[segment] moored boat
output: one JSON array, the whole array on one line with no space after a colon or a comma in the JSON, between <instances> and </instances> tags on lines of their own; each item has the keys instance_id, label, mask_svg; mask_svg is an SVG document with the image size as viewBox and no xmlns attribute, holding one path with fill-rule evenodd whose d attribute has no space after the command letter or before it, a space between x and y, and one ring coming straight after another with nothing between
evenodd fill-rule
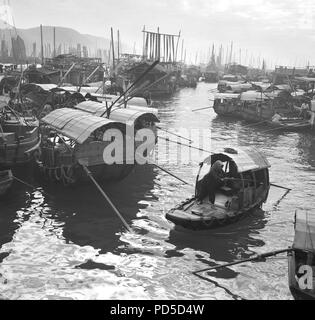
<instances>
[{"instance_id":1,"label":"moored boat","mask_svg":"<svg viewBox=\"0 0 315 320\"><path fill-rule=\"evenodd\" d=\"M131 116L130 109L127 116L124 112L113 111L111 118L100 117L106 107L102 104L97 103L100 114L96 114L97 109L93 108L93 101L85 102L85 106L81 105L76 109L62 108L53 111L41 120L41 130L43 138L41 148L41 160L39 163L40 170L52 181L60 181L66 185L84 181L88 179L81 165L86 166L96 179L106 181L112 180L115 181L120 180L127 176L135 166L137 157L136 152L143 142L134 138L137 133L137 129L144 128L146 118L143 112L134 111ZM156 142L156 134L153 130L152 134L153 138L151 144L146 143L146 147L147 153L151 151ZM128 120L134 124L134 131L128 132ZM112 133L115 137L112 141ZM149 118L154 122L157 120ZM124 117L126 122L122 121ZM86 106L90 105L90 109Z\"/></svg>"},{"instance_id":2,"label":"moored boat","mask_svg":"<svg viewBox=\"0 0 315 320\"><path fill-rule=\"evenodd\" d=\"M296 106L294 98L286 92L281 91L269 92L248 91L240 94L230 93L220 93L214 95L214 110L219 116L230 117L248 121L253 121L259 123L264 123L277 129L281 129L291 131L307 130L313 128L315 115L313 110L308 111L306 115L301 115L301 109Z\"/></svg>"},{"instance_id":3,"label":"moored boat","mask_svg":"<svg viewBox=\"0 0 315 320\"><path fill-rule=\"evenodd\" d=\"M295 218L295 235L292 250L288 255L288 269L289 287L292 294L295 299L298 300L306 299L315 300L315 226L315 216L314 212L306 211L297 211Z\"/></svg>"},{"instance_id":4,"label":"moored boat","mask_svg":"<svg viewBox=\"0 0 315 320\"><path fill-rule=\"evenodd\" d=\"M11 170L2 170L4 171L0 171L0 197L5 195L8 191L12 185L13 181L13 176Z\"/></svg>"},{"instance_id":5,"label":"moored boat","mask_svg":"<svg viewBox=\"0 0 315 320\"><path fill-rule=\"evenodd\" d=\"M22 165L31 161L31 160L38 155L41 138L39 133L38 122L35 118L20 117L17 113L5 106L4 106L0 112L0 168L11 168L17 165Z\"/></svg>"},{"instance_id":6,"label":"moored boat","mask_svg":"<svg viewBox=\"0 0 315 320\"><path fill-rule=\"evenodd\" d=\"M254 209L260 207L267 199L270 187L269 176L269 169L270 165L264 154L253 148L240 148L236 149L230 148L227 148L214 154L204 160L200 165L200 169L196 181L195 196L187 200L171 210L166 214L166 218L174 223L189 229L199 230L204 229L210 229L224 226L237 221L245 214L249 214ZM224 163L224 173L227 180L224 186L217 190L214 205L206 198L200 203L197 199L202 187L202 181L206 178L210 167L219 160ZM199 178L205 173L202 178Z\"/></svg>"}]
</instances>

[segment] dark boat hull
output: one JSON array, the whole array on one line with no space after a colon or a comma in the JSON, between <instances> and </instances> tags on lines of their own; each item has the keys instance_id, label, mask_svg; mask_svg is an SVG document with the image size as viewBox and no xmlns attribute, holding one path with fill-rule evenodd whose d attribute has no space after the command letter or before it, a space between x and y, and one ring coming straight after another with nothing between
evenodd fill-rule
<instances>
[{"instance_id":1,"label":"dark boat hull","mask_svg":"<svg viewBox=\"0 0 315 320\"><path fill-rule=\"evenodd\" d=\"M195 197L184 202L178 206L166 213L166 218L177 226L183 227L187 229L195 230L199 230L214 229L227 226L236 222L240 220L245 216L251 212L256 208L261 207L264 201L262 200L252 205L245 209L237 210L229 210L220 206L215 205L212 207L209 206L209 210L216 211L214 215L209 216L205 215L201 215L186 213L183 207L192 205L196 201Z\"/></svg>"},{"instance_id":2,"label":"dark boat hull","mask_svg":"<svg viewBox=\"0 0 315 320\"><path fill-rule=\"evenodd\" d=\"M5 170L7 171L1 171L0 174L0 197L4 196L9 190L11 187L13 183L13 179L12 172L9 170Z\"/></svg>"},{"instance_id":3,"label":"dark boat hull","mask_svg":"<svg viewBox=\"0 0 315 320\"><path fill-rule=\"evenodd\" d=\"M296 274L298 270L298 265L295 251L293 251L288 254L288 274L289 288L291 293L295 300L315 300L315 291L311 292L311 290L305 290L301 289L297 280Z\"/></svg>"},{"instance_id":4,"label":"dark boat hull","mask_svg":"<svg viewBox=\"0 0 315 320\"><path fill-rule=\"evenodd\" d=\"M261 113L254 109L252 110L245 110L247 111L242 110L236 106L230 105L217 105L213 107L218 116L237 119L244 120L250 122L263 122L272 128L279 130L290 131L303 131L312 130L312 126L310 122L306 120L301 119L294 121L281 121L277 122L272 120L274 113L270 111L265 110Z\"/></svg>"},{"instance_id":5,"label":"dark boat hull","mask_svg":"<svg viewBox=\"0 0 315 320\"><path fill-rule=\"evenodd\" d=\"M11 168L18 165L23 165L30 162L34 154L40 149L41 138L38 131L38 128L34 128L31 132L27 133L27 137L19 141L7 141L3 140L0 144L0 169L6 169Z\"/></svg>"}]
</instances>

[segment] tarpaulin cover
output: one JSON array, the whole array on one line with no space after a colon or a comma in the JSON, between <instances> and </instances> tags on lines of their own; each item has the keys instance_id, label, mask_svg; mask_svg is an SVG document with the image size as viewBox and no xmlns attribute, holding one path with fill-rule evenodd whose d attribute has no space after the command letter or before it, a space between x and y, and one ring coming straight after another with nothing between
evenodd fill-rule
<instances>
[{"instance_id":1,"label":"tarpaulin cover","mask_svg":"<svg viewBox=\"0 0 315 320\"><path fill-rule=\"evenodd\" d=\"M118 126L122 125L120 123L112 120L95 116L83 111L66 108L62 108L53 111L43 118L41 121L46 124L58 131L64 135L74 140L80 144L84 143L95 130L109 124L115 124Z\"/></svg>"},{"instance_id":2,"label":"tarpaulin cover","mask_svg":"<svg viewBox=\"0 0 315 320\"><path fill-rule=\"evenodd\" d=\"M247 148L226 148L220 152L215 152L215 154L221 154L227 156L229 159L234 161L237 167L239 173L250 171L254 171L263 169L270 168L270 164L266 157L261 152L254 148L249 147ZM204 162L205 163L211 164L211 157L206 158ZM233 149L233 152L229 151Z\"/></svg>"}]
</instances>

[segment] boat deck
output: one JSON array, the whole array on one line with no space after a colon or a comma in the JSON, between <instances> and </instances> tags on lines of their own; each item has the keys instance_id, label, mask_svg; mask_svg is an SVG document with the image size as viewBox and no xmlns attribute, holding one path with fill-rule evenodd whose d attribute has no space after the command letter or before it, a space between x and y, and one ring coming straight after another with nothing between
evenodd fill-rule
<instances>
[{"instance_id":1,"label":"boat deck","mask_svg":"<svg viewBox=\"0 0 315 320\"><path fill-rule=\"evenodd\" d=\"M232 198L221 193L217 193L219 194L216 194L215 202L214 206L209 200L208 197L205 198L201 204L200 204L195 200L183 206L183 213L192 214L201 217L201 216L205 217L214 217L219 219L228 214L229 210L225 207L226 202L231 200Z\"/></svg>"}]
</instances>

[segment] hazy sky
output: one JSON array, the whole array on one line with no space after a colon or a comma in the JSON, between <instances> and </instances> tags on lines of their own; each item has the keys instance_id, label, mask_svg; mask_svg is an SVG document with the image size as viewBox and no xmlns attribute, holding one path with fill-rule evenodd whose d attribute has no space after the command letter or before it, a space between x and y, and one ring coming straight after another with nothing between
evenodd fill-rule
<instances>
[{"instance_id":1,"label":"hazy sky","mask_svg":"<svg viewBox=\"0 0 315 320\"><path fill-rule=\"evenodd\" d=\"M37 0L10 0L15 21L16 27L23 28L38 26L40 24L70 27L82 32L109 38L110 32L110 27L120 30L122 41L133 46L135 41L139 52L142 46L142 31L144 24L148 30L156 30L159 25L161 32L170 33L177 33L181 30L187 52L187 58L194 61L198 51L198 60L207 58L209 48L213 42L218 46L222 43L225 47L233 40L236 48L235 52L239 55L239 48L242 48L242 57L244 62L247 49L247 60L253 52L256 58L260 55L267 58L270 63L296 65L305 65L308 60L315 66L315 0L154 0L55 0L51 1Z\"/></svg>"}]
</instances>

